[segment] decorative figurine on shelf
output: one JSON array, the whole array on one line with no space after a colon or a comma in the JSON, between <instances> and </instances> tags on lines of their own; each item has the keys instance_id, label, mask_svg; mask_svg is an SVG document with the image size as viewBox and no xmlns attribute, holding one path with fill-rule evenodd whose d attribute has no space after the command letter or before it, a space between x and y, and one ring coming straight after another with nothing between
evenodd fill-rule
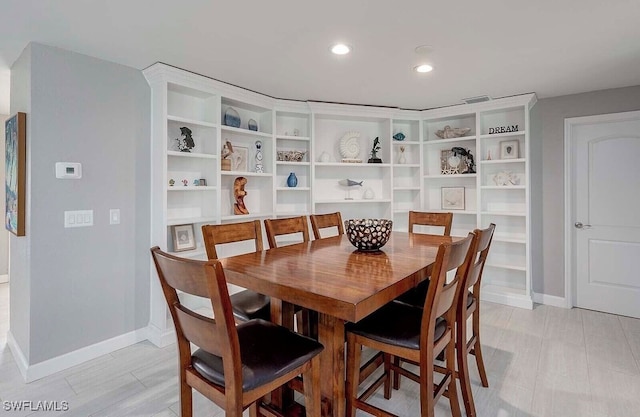
<instances>
[{"instance_id":1,"label":"decorative figurine on shelf","mask_svg":"<svg viewBox=\"0 0 640 417\"><path fill-rule=\"evenodd\" d=\"M233 153L233 148L230 142L230 141L227 140L223 146L221 153L221 170L224 171L231 171L231 157Z\"/></svg>"},{"instance_id":2,"label":"decorative figurine on shelf","mask_svg":"<svg viewBox=\"0 0 640 417\"><path fill-rule=\"evenodd\" d=\"M394 135L393 134L393 139L397 141L402 141L407 137L401 132L399 132Z\"/></svg>"},{"instance_id":3,"label":"decorative figurine on shelf","mask_svg":"<svg viewBox=\"0 0 640 417\"><path fill-rule=\"evenodd\" d=\"M169 182L169 186L174 186L175 182L175 181L174 179L170 179Z\"/></svg>"},{"instance_id":4,"label":"decorative figurine on shelf","mask_svg":"<svg viewBox=\"0 0 640 417\"><path fill-rule=\"evenodd\" d=\"M341 163L362 163L362 160L358 158L360 151L360 147L359 142L360 132L350 131L351 132L346 132L340 140L339 147L341 158Z\"/></svg>"},{"instance_id":5,"label":"decorative figurine on shelf","mask_svg":"<svg viewBox=\"0 0 640 417\"><path fill-rule=\"evenodd\" d=\"M262 142L259 140L255 142L256 149L255 160L255 172L258 173L264 173L264 169L262 161L263 160L263 156L261 148L262 148Z\"/></svg>"},{"instance_id":6,"label":"decorative figurine on shelf","mask_svg":"<svg viewBox=\"0 0 640 417\"><path fill-rule=\"evenodd\" d=\"M192 137L192 131L187 127L180 127L182 138L176 138L178 150L182 152L191 152L191 149L195 147L195 143Z\"/></svg>"},{"instance_id":7,"label":"decorative figurine on shelf","mask_svg":"<svg viewBox=\"0 0 640 417\"><path fill-rule=\"evenodd\" d=\"M398 160L398 164L405 164L407 163L405 155L405 146L401 146L399 147L400 155Z\"/></svg>"},{"instance_id":8,"label":"decorative figurine on shelf","mask_svg":"<svg viewBox=\"0 0 640 417\"><path fill-rule=\"evenodd\" d=\"M363 182L363 181L358 182L349 179L339 180L338 184L344 187L347 187L347 192L345 198L345 200L353 200L353 199L350 195L350 188L356 186L361 186L362 188Z\"/></svg>"},{"instance_id":9,"label":"decorative figurine on shelf","mask_svg":"<svg viewBox=\"0 0 640 417\"><path fill-rule=\"evenodd\" d=\"M371 157L368 161L368 163L382 163L381 159L377 157L377 152L381 149L380 144L379 137L376 137L374 140L371 152L370 153Z\"/></svg>"},{"instance_id":10,"label":"decorative figurine on shelf","mask_svg":"<svg viewBox=\"0 0 640 417\"><path fill-rule=\"evenodd\" d=\"M250 119L248 122L248 129L252 131L258 131L258 126L257 122L253 119Z\"/></svg>"},{"instance_id":11,"label":"decorative figurine on shelf","mask_svg":"<svg viewBox=\"0 0 640 417\"><path fill-rule=\"evenodd\" d=\"M184 179L183 178L182 182L185 187L188 186L188 182L189 184L188 180Z\"/></svg>"},{"instance_id":12,"label":"decorative figurine on shelf","mask_svg":"<svg viewBox=\"0 0 640 417\"><path fill-rule=\"evenodd\" d=\"M244 188L248 180L244 177L237 177L234 181L234 196L235 200L234 207L234 215L241 215L250 214L244 203L244 198L247 194Z\"/></svg>"},{"instance_id":13,"label":"decorative figurine on shelf","mask_svg":"<svg viewBox=\"0 0 640 417\"><path fill-rule=\"evenodd\" d=\"M463 174L471 174L476 173L475 169L475 165L474 158L470 150L460 147L453 147L451 150L455 156L461 155L463 159L463 161L466 166L461 172Z\"/></svg>"},{"instance_id":14,"label":"decorative figurine on shelf","mask_svg":"<svg viewBox=\"0 0 640 417\"><path fill-rule=\"evenodd\" d=\"M297 186L298 182L298 180L296 174L293 172L291 172L288 177L287 180L287 186L293 188Z\"/></svg>"},{"instance_id":15,"label":"decorative figurine on shelf","mask_svg":"<svg viewBox=\"0 0 640 417\"><path fill-rule=\"evenodd\" d=\"M448 125L441 130L437 130L435 133L436 136L442 139L450 139L464 136L470 132L472 128L452 128Z\"/></svg>"}]
</instances>

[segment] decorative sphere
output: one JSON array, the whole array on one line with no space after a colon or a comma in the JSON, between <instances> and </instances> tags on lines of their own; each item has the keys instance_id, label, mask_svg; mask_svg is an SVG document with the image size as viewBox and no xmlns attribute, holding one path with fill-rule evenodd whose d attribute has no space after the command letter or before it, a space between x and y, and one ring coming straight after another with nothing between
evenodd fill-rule
<instances>
[{"instance_id":1,"label":"decorative sphere","mask_svg":"<svg viewBox=\"0 0 640 417\"><path fill-rule=\"evenodd\" d=\"M393 220L381 219L351 219L344 222L345 228L345 232L349 240L359 251L368 252L377 251L386 244L390 236L392 229Z\"/></svg>"}]
</instances>

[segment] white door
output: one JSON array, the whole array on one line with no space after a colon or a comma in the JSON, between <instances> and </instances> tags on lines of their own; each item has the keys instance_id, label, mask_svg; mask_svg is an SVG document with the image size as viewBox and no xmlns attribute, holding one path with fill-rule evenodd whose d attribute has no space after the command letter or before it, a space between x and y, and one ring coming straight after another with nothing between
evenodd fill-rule
<instances>
[{"instance_id":1,"label":"white door","mask_svg":"<svg viewBox=\"0 0 640 417\"><path fill-rule=\"evenodd\" d=\"M569 190L574 197L574 210L575 216L572 220L574 236L575 260L574 267L576 284L575 305L583 308L640 318L640 111L582 118L570 119L570 146L573 152L573 164L575 168Z\"/></svg>"}]
</instances>

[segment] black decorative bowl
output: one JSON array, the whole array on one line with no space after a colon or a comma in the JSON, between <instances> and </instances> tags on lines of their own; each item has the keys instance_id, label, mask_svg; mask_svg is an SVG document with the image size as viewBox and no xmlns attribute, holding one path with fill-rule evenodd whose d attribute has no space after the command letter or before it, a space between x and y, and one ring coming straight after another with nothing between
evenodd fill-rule
<instances>
[{"instance_id":1,"label":"black decorative bowl","mask_svg":"<svg viewBox=\"0 0 640 417\"><path fill-rule=\"evenodd\" d=\"M345 232L349 240L359 251L366 252L372 252L379 251L387 242L390 236L393 221L385 219L351 219L344 222L345 226Z\"/></svg>"}]
</instances>

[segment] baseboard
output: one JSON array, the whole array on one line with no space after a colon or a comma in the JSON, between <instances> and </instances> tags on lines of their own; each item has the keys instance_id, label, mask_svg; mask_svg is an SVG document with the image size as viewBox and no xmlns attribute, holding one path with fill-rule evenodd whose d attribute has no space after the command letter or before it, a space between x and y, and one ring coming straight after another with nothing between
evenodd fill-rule
<instances>
[{"instance_id":1,"label":"baseboard","mask_svg":"<svg viewBox=\"0 0 640 417\"><path fill-rule=\"evenodd\" d=\"M7 336L7 343L9 347L18 368L24 380L28 382L27 380L27 376L28 362L26 358L14 337L9 329Z\"/></svg>"},{"instance_id":2,"label":"baseboard","mask_svg":"<svg viewBox=\"0 0 640 417\"><path fill-rule=\"evenodd\" d=\"M7 274L4 274L0 275L0 284L9 282L9 275Z\"/></svg>"},{"instance_id":3,"label":"baseboard","mask_svg":"<svg viewBox=\"0 0 640 417\"><path fill-rule=\"evenodd\" d=\"M19 369L24 378L27 383L34 381L71 367L142 341L148 339L148 328L142 328L71 352L32 365L28 365L26 359L13 338L9 332L8 342L11 348L12 354L15 350L18 354L13 354Z\"/></svg>"},{"instance_id":4,"label":"baseboard","mask_svg":"<svg viewBox=\"0 0 640 417\"><path fill-rule=\"evenodd\" d=\"M533 301L536 303L562 308L568 308L567 305L566 299L563 297L554 296L545 294L537 293L533 292Z\"/></svg>"},{"instance_id":5,"label":"baseboard","mask_svg":"<svg viewBox=\"0 0 640 417\"><path fill-rule=\"evenodd\" d=\"M155 326L149 323L147 330L147 339L157 347L162 348L176 342L175 330L172 328L166 330L162 330Z\"/></svg>"}]
</instances>

